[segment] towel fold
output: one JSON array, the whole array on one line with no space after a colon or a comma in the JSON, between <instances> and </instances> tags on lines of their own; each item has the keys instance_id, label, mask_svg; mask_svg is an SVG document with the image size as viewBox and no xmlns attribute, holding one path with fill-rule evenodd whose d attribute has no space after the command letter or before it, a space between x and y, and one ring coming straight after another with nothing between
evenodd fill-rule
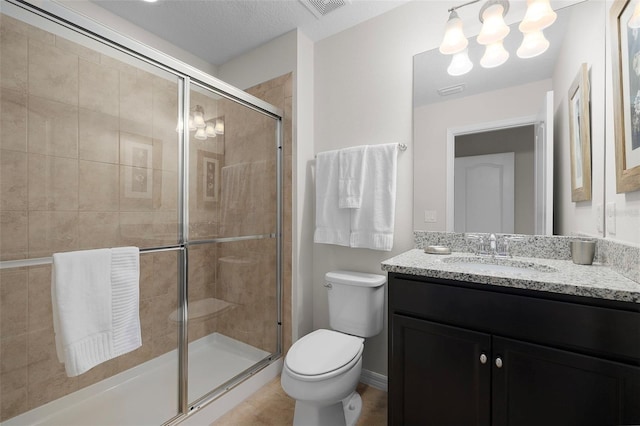
<instances>
[{"instance_id":1,"label":"towel fold","mask_svg":"<svg viewBox=\"0 0 640 426\"><path fill-rule=\"evenodd\" d=\"M338 184L340 171L339 164L339 151L320 152L316 158L316 225L314 235L314 242L319 243L349 246L350 230L350 209L340 209L338 199Z\"/></svg>"},{"instance_id":2,"label":"towel fold","mask_svg":"<svg viewBox=\"0 0 640 426\"><path fill-rule=\"evenodd\" d=\"M365 164L364 181L362 196L362 203L360 209L351 209L350 231L350 247L356 247L387 251L391 250L393 245L396 193L398 143L375 145L369 146L365 153L364 160Z\"/></svg>"},{"instance_id":3,"label":"towel fold","mask_svg":"<svg viewBox=\"0 0 640 426\"><path fill-rule=\"evenodd\" d=\"M139 249L135 247L112 248L60 253L53 254L52 287L51 286L55 339L58 359L65 364L67 375L71 377L79 375L103 362L136 349L142 345L139 315Z\"/></svg>"},{"instance_id":4,"label":"towel fold","mask_svg":"<svg viewBox=\"0 0 640 426\"><path fill-rule=\"evenodd\" d=\"M339 208L360 208L362 203L362 194L364 185L365 155L368 146L364 145L355 147L339 150L339 177L338 188Z\"/></svg>"}]
</instances>

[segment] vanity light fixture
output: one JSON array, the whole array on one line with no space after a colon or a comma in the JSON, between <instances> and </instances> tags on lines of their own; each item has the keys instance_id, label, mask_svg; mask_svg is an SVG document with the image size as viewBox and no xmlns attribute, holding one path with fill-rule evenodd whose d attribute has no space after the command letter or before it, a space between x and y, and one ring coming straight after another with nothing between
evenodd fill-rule
<instances>
[{"instance_id":1,"label":"vanity light fixture","mask_svg":"<svg viewBox=\"0 0 640 426\"><path fill-rule=\"evenodd\" d=\"M491 45L503 40L509 33L510 29L504 21L504 17L507 13L509 9L509 5L508 1L502 0L488 0L482 7L480 11L480 20L483 24L480 33L477 37L477 43L484 45Z\"/></svg>"},{"instance_id":2,"label":"vanity light fixture","mask_svg":"<svg viewBox=\"0 0 640 426\"><path fill-rule=\"evenodd\" d=\"M205 112L203 107L199 105L196 105L192 113L190 113L188 121L188 128L190 132L195 132L194 138L200 140L205 140L209 138L214 138L220 134L224 134L224 120L221 118L212 118L205 121ZM176 132L181 132L183 128L181 120L176 127Z\"/></svg>"},{"instance_id":3,"label":"vanity light fixture","mask_svg":"<svg viewBox=\"0 0 640 426\"><path fill-rule=\"evenodd\" d=\"M443 54L457 54L464 50L468 45L468 40L464 34L462 21L455 10L451 10L445 29L444 37L438 50Z\"/></svg>"},{"instance_id":4,"label":"vanity light fixture","mask_svg":"<svg viewBox=\"0 0 640 426\"><path fill-rule=\"evenodd\" d=\"M479 11L479 19L483 24L480 33L475 40L486 48L480 63L483 68L493 68L501 65L508 60L510 54L504 47L503 41L510 32L510 28L505 22L504 18L509 10L509 0L487 0ZM525 59L537 56L545 52L550 45L542 30L555 22L557 15L550 6L549 0L527 0L527 10L523 19L518 28L523 33L523 40L516 53L518 57ZM473 68L473 64L469 58L467 51L468 41L463 32L463 22L455 10L478 2L481 0L474 0L449 9L449 18L445 27L445 34L439 49L442 54L453 55L452 59L447 71L451 76L457 76L465 74ZM640 27L640 2L637 8L637 18L634 24ZM628 23L632 25L633 18Z\"/></svg>"}]
</instances>

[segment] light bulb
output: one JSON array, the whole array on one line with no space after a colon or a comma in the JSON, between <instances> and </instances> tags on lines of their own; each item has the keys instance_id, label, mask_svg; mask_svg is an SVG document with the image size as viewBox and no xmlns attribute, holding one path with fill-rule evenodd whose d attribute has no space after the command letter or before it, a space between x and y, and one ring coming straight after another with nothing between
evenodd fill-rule
<instances>
[{"instance_id":1,"label":"light bulb","mask_svg":"<svg viewBox=\"0 0 640 426\"><path fill-rule=\"evenodd\" d=\"M473 68L473 64L469 58L467 48L461 52L454 54L452 58L451 62L447 70L448 74L454 76L458 76L463 75L469 72Z\"/></svg>"},{"instance_id":2,"label":"light bulb","mask_svg":"<svg viewBox=\"0 0 640 426\"><path fill-rule=\"evenodd\" d=\"M501 65L509 59L509 54L504 47L502 41L498 41L498 42L487 45L483 56L480 61L481 66L485 68L493 68Z\"/></svg>"},{"instance_id":3,"label":"light bulb","mask_svg":"<svg viewBox=\"0 0 640 426\"><path fill-rule=\"evenodd\" d=\"M521 58L526 59L534 57L539 55L545 52L548 48L550 44L543 34L542 30L538 30L540 31L535 31L524 34L523 40L520 46L517 51L517 56Z\"/></svg>"},{"instance_id":4,"label":"light bulb","mask_svg":"<svg viewBox=\"0 0 640 426\"><path fill-rule=\"evenodd\" d=\"M495 43L504 39L510 31L510 29L506 24L503 17L504 7L500 4L494 4L486 8L482 15L483 21L481 31L477 38L477 42L483 45L487 45Z\"/></svg>"},{"instance_id":5,"label":"light bulb","mask_svg":"<svg viewBox=\"0 0 640 426\"><path fill-rule=\"evenodd\" d=\"M519 30L524 33L527 33L540 30L546 28L555 22L557 15L550 6L549 0L527 0L527 10L523 19L519 26Z\"/></svg>"},{"instance_id":6,"label":"light bulb","mask_svg":"<svg viewBox=\"0 0 640 426\"><path fill-rule=\"evenodd\" d=\"M439 49L442 54L455 54L465 49L468 45L468 41L463 31L463 23L455 11L452 11L445 27L445 34Z\"/></svg>"},{"instance_id":7,"label":"light bulb","mask_svg":"<svg viewBox=\"0 0 640 426\"><path fill-rule=\"evenodd\" d=\"M198 128L194 136L196 139L201 140L206 140L207 138L206 131L205 133L205 128Z\"/></svg>"}]
</instances>

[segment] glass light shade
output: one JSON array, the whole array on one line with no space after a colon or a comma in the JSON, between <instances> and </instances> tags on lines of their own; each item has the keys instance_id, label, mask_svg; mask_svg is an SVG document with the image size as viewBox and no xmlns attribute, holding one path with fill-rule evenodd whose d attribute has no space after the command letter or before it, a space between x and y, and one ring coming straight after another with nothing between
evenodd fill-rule
<instances>
[{"instance_id":1,"label":"glass light shade","mask_svg":"<svg viewBox=\"0 0 640 426\"><path fill-rule=\"evenodd\" d=\"M523 40L517 51L517 56L524 59L532 58L541 54L545 52L548 48L550 44L543 34L542 30L537 31L526 33L525 32Z\"/></svg>"},{"instance_id":2,"label":"glass light shade","mask_svg":"<svg viewBox=\"0 0 640 426\"><path fill-rule=\"evenodd\" d=\"M214 125L215 133L218 134L224 134L225 129L224 126L224 121L221 119L216 119L215 126Z\"/></svg>"},{"instance_id":3,"label":"glass light shade","mask_svg":"<svg viewBox=\"0 0 640 426\"><path fill-rule=\"evenodd\" d=\"M215 138L216 136L216 134L214 126L211 122L207 122L206 124L205 131L206 136L211 138Z\"/></svg>"},{"instance_id":4,"label":"glass light shade","mask_svg":"<svg viewBox=\"0 0 640 426\"><path fill-rule=\"evenodd\" d=\"M467 48L461 52L454 54L452 58L451 62L447 70L448 74L454 76L458 76L463 75L469 72L473 68L473 64L469 58Z\"/></svg>"},{"instance_id":5,"label":"glass light shade","mask_svg":"<svg viewBox=\"0 0 640 426\"><path fill-rule=\"evenodd\" d=\"M507 36L511 29L505 23L503 16L504 7L500 4L495 4L488 7L482 14L483 20L481 31L477 38L477 43L484 45L489 45L502 40Z\"/></svg>"},{"instance_id":6,"label":"glass light shade","mask_svg":"<svg viewBox=\"0 0 640 426\"><path fill-rule=\"evenodd\" d=\"M632 29L640 28L640 3L639 1L636 5L632 16L628 22L628 27Z\"/></svg>"},{"instance_id":7,"label":"glass light shade","mask_svg":"<svg viewBox=\"0 0 640 426\"><path fill-rule=\"evenodd\" d=\"M194 117L191 115L189 115L188 124L189 131L195 131L197 128L194 121Z\"/></svg>"},{"instance_id":8,"label":"glass light shade","mask_svg":"<svg viewBox=\"0 0 640 426\"><path fill-rule=\"evenodd\" d=\"M199 128L204 128L206 125L204 120L204 116L202 111L196 110L194 113L194 124L196 128L201 129Z\"/></svg>"},{"instance_id":9,"label":"glass light shade","mask_svg":"<svg viewBox=\"0 0 640 426\"><path fill-rule=\"evenodd\" d=\"M458 16L456 12L452 11L446 24L444 37L438 50L443 54L455 54L467 48L468 41L463 31L463 25L462 21Z\"/></svg>"},{"instance_id":10,"label":"glass light shade","mask_svg":"<svg viewBox=\"0 0 640 426\"><path fill-rule=\"evenodd\" d=\"M206 140L207 138L206 131L205 133L205 128L198 128L196 132L195 133L194 137L199 140Z\"/></svg>"},{"instance_id":11,"label":"glass light shade","mask_svg":"<svg viewBox=\"0 0 640 426\"><path fill-rule=\"evenodd\" d=\"M550 6L549 0L527 0L527 10L523 19L519 26L519 30L524 33L527 33L541 30L549 26L555 22L557 15Z\"/></svg>"},{"instance_id":12,"label":"glass light shade","mask_svg":"<svg viewBox=\"0 0 640 426\"><path fill-rule=\"evenodd\" d=\"M508 60L509 54L504 47L502 41L497 42L492 44L487 45L483 56L480 61L481 66L485 68L493 68L501 65Z\"/></svg>"}]
</instances>

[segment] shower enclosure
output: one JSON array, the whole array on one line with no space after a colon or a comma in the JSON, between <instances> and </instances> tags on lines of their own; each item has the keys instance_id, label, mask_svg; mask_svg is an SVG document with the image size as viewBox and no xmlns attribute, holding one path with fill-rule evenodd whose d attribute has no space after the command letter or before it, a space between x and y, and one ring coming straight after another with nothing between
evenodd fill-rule
<instances>
[{"instance_id":1,"label":"shower enclosure","mask_svg":"<svg viewBox=\"0 0 640 426\"><path fill-rule=\"evenodd\" d=\"M16 0L2 0L0 20L0 74L2 123L0 137L0 418L3 425L22 424L176 424L280 356L282 352L282 115L282 110L156 51L139 44L55 4L45 4L45 11ZM79 376L70 379L56 357L50 291L52 253L118 246L140 247L140 316L143 345L139 349L104 363Z\"/></svg>"}]
</instances>

